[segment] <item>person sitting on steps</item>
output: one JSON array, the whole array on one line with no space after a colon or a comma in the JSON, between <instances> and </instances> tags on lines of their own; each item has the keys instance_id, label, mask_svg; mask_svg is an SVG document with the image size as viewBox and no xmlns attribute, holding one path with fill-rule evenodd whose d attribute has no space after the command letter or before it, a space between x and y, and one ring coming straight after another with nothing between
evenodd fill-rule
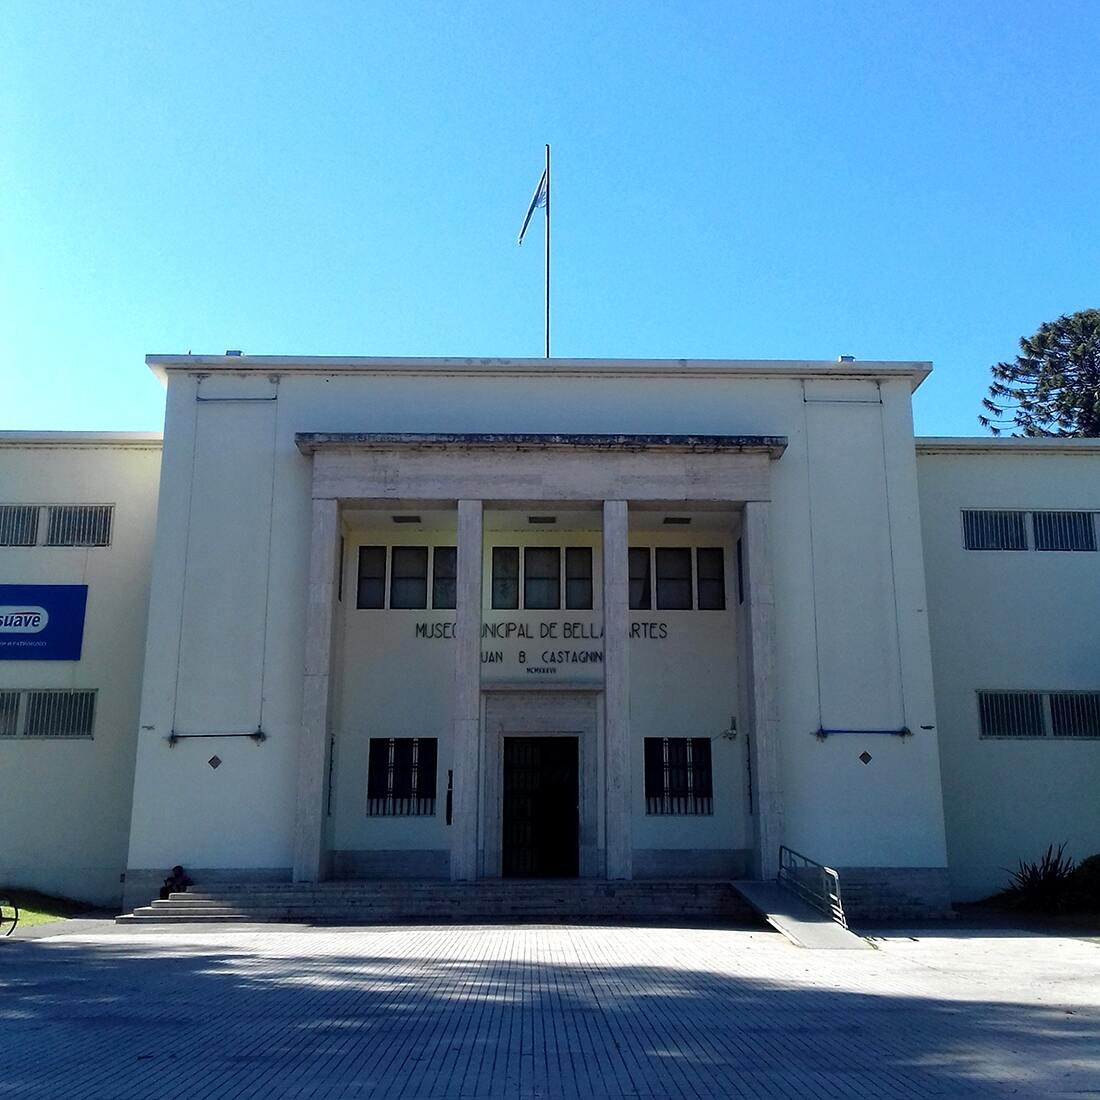
<instances>
[{"instance_id":1,"label":"person sitting on steps","mask_svg":"<svg viewBox=\"0 0 1100 1100\"><path fill-rule=\"evenodd\" d=\"M171 870L169 876L164 879L164 884L160 891L160 899L167 900L172 892L184 892L193 884L193 880L188 876L181 865L176 865Z\"/></svg>"}]
</instances>

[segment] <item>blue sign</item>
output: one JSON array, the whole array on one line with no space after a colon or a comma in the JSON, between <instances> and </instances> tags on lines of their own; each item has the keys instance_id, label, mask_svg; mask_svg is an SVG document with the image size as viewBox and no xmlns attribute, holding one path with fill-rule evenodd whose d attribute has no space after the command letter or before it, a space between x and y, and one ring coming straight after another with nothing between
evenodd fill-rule
<instances>
[{"instance_id":1,"label":"blue sign","mask_svg":"<svg viewBox=\"0 0 1100 1100\"><path fill-rule=\"evenodd\" d=\"M78 661L81 655L88 587L84 585L0 585L0 660L51 660Z\"/></svg>"}]
</instances>

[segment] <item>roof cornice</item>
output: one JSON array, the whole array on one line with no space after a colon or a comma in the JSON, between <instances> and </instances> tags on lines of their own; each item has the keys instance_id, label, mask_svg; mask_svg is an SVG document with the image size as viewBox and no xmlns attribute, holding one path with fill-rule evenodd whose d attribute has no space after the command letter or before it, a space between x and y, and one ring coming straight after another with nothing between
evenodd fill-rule
<instances>
[{"instance_id":1,"label":"roof cornice","mask_svg":"<svg viewBox=\"0 0 1100 1100\"><path fill-rule=\"evenodd\" d=\"M296 433L295 442L302 454L311 455L319 451L384 450L503 450L519 451L548 450L626 451L631 452L652 451L700 453L740 452L766 453L772 458L780 458L787 446L787 438L781 436L672 435L565 433L536 434L529 433Z\"/></svg>"},{"instance_id":2,"label":"roof cornice","mask_svg":"<svg viewBox=\"0 0 1100 1100\"><path fill-rule=\"evenodd\" d=\"M551 376L650 376L808 378L815 377L851 379L908 378L914 390L931 371L932 363L921 361L742 360L677 359L595 359L459 357L395 357L195 355L147 354L145 363L163 381L169 373L216 373L281 375L294 373L349 374L381 373L386 374Z\"/></svg>"}]
</instances>

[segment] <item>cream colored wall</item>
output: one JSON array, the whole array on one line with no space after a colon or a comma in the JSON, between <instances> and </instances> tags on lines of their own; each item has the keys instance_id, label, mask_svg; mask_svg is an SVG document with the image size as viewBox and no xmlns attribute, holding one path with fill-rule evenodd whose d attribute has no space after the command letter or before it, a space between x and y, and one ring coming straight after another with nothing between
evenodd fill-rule
<instances>
[{"instance_id":1,"label":"cream colored wall","mask_svg":"<svg viewBox=\"0 0 1100 1100\"><path fill-rule=\"evenodd\" d=\"M1049 844L1067 843L1067 852L1078 859L1100 851L1100 739L980 739L976 693L978 689L1100 690L1100 552L968 551L963 548L962 509L1055 510L1100 510L1100 446L1084 441L1076 450L1057 452L1012 447L967 453L955 449L933 454L922 449L918 461L948 844L953 891L959 900L974 900L1002 888L1018 860L1037 860Z\"/></svg>"},{"instance_id":2,"label":"cream colored wall","mask_svg":"<svg viewBox=\"0 0 1100 1100\"><path fill-rule=\"evenodd\" d=\"M772 517L781 762L788 841L815 858L844 866L942 866L945 858L935 730L930 676L908 376L875 382L790 376L689 375L670 364L666 373L623 375L523 368L494 374L405 370L364 374L284 373L276 386L265 375L170 373L164 476L146 669L139 746L130 867L144 870L182 862L210 868L290 868L300 714L309 526L310 461L294 447L295 431L720 433L786 435L788 451L774 464ZM252 715L245 703L262 695L266 741L186 742L169 750L164 740L179 712L216 730ZM213 616L234 639L233 646L194 647L177 695L181 614L196 626ZM820 743L812 735L823 721L867 728L888 720L914 729L913 738L836 737ZM241 553L223 553L230 577L207 593L200 562L188 560L223 537ZM218 462L195 463L194 442L212 432L219 439L236 436ZM278 393L276 403L196 403L199 389L208 396L265 397ZM248 493L221 492L220 478L250 478ZM243 531L270 537L270 556L244 543ZM248 453L256 468L248 476L231 468ZM214 749L225 762L215 773L205 763ZM271 455L271 477L265 480L258 455ZM714 715L725 725L727 704L714 702ZM252 662L261 651L262 692ZM262 625L254 614L261 596L265 610ZM858 761L864 748L874 756L871 766ZM239 670L238 683L226 678L226 666Z\"/></svg>"},{"instance_id":3,"label":"cream colored wall","mask_svg":"<svg viewBox=\"0 0 1100 1100\"><path fill-rule=\"evenodd\" d=\"M0 547L0 579L11 584L87 584L89 589L82 653L80 661L0 661L0 688L97 688L94 736L90 739L0 738L0 885L24 887L101 904L115 904L122 895L120 876L125 868L142 662L144 655L151 554L161 455L156 440L141 446L65 442L61 432L51 446L20 444L0 436L0 503L111 503L115 505L112 540L108 547Z\"/></svg>"}]
</instances>

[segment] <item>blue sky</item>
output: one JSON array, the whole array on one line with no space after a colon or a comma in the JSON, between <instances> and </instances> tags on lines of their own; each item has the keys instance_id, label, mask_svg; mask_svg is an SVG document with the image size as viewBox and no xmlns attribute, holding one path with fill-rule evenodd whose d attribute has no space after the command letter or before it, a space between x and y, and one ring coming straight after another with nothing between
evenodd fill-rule
<instances>
[{"instance_id":1,"label":"blue sky","mask_svg":"<svg viewBox=\"0 0 1100 1100\"><path fill-rule=\"evenodd\" d=\"M1098 9L1095 4L667 3L33 3L5 4L0 35L0 428L159 429L164 393L142 364L145 352L539 356L542 352L542 225L535 225L521 250L514 239L541 168L543 143L553 144L554 355L628 357L932 359L936 371L914 400L921 434L973 434L991 363L1013 356L1018 338L1059 314L1100 305Z\"/></svg>"}]
</instances>

